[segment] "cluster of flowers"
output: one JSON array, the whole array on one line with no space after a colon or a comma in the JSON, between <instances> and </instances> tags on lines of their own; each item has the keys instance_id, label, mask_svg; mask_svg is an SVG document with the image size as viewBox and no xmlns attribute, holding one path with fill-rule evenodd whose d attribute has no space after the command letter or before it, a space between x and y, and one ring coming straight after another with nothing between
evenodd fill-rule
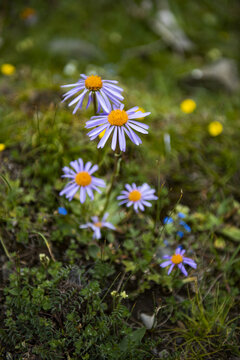
<instances>
[{"instance_id":1,"label":"cluster of flowers","mask_svg":"<svg viewBox=\"0 0 240 360\"><path fill-rule=\"evenodd\" d=\"M136 120L145 118L151 112L142 112L138 106L132 108L128 110L124 110L124 105L120 102L124 99L121 93L124 90L115 84L119 82L111 80L103 80L100 76L94 75L87 76L81 73L81 77L77 83L62 86L73 88L64 95L63 102L75 96L68 106L75 105L73 114L82 109L84 98L87 97L87 101L86 110L92 102L98 115L93 116L90 120L86 122L86 128L91 129L87 134L91 141L95 139L99 136L100 140L97 147L103 148L112 134L111 148L115 152L118 144L120 151L126 152L126 136L136 145L140 145L142 142L140 138L136 133L148 134L148 130L149 126ZM89 160L85 165L81 158L70 162L70 167L64 166L62 177L70 179L70 181L60 193L60 196L65 195L70 202L80 189L80 202L84 203L87 195L92 201L94 198L94 191L101 193L100 188L106 187L105 181L92 175L98 170L98 165L93 165ZM117 198L119 205L126 204L127 207L133 206L134 212L144 211L145 207L151 207L150 201L159 199L155 194L155 190L145 183L139 187L134 183L131 185L126 183L125 188ZM171 265L168 273L171 273L175 263L186 276L187 274L184 263L196 268L196 264L193 260L183 257L185 251L178 248L173 256L164 257L169 260L164 262L161 267ZM92 221L80 226L80 228L90 228L93 232L93 238L97 239L101 238L101 228L105 227L110 229L115 230L114 225L106 221L109 213L105 213L102 218L95 216L91 217Z\"/></svg>"},{"instance_id":2,"label":"cluster of flowers","mask_svg":"<svg viewBox=\"0 0 240 360\"><path fill-rule=\"evenodd\" d=\"M184 232L190 233L191 231L191 227L183 220L186 216L184 213L180 212L177 214L177 218L175 222L172 217L165 217L163 221L164 225L173 224L174 222L175 227L178 228L176 235L180 238L182 238L184 236Z\"/></svg>"},{"instance_id":3,"label":"cluster of flowers","mask_svg":"<svg viewBox=\"0 0 240 360\"><path fill-rule=\"evenodd\" d=\"M73 87L64 96L63 102L72 97L76 96L69 104L69 106L75 105L73 112L74 115L78 109L82 109L84 97L87 97L87 101L86 110L92 102L96 106L96 110L99 115L93 116L86 124L86 129L93 129L88 134L91 141L95 139L101 134L103 134L97 148L103 148L112 133L111 149L115 151L118 143L120 151L126 152L126 136L136 145L142 144L141 140L135 131L145 134L147 134L149 126L133 119L143 118L151 113L149 112L142 112L137 106L125 111L124 106L121 102L124 99L121 93L124 90L115 84L119 82L111 80L103 80L100 76L94 75L87 76L81 73L81 78L77 83L63 86L64 87ZM87 194L92 201L94 198L94 191L101 193L100 188L106 187L105 181L92 175L98 170L98 165L94 165L90 162L84 164L82 159L80 158L70 163L70 167L65 166L63 169L64 175L61 176L71 180L60 193L60 196L65 195L68 200L71 201L79 189L80 191L80 202L84 204ZM155 190L145 183L139 187L134 183L131 185L126 183L125 188L117 198L120 202L119 205L126 204L127 207L133 206L135 212L144 211L144 207L151 207L150 200L156 200ZM112 224L106 221L109 214L105 213L101 220L98 216L92 216L92 222L82 225L81 228L89 228L93 230L93 238L99 239L101 236L101 228L106 227L114 230L116 228Z\"/></svg>"}]
</instances>

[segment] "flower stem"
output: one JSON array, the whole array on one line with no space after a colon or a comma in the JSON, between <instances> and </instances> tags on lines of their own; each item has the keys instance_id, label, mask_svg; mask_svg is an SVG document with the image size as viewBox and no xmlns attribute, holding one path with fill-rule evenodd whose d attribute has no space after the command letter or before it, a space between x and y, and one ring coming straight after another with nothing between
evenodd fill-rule
<instances>
[{"instance_id":1,"label":"flower stem","mask_svg":"<svg viewBox=\"0 0 240 360\"><path fill-rule=\"evenodd\" d=\"M41 233L37 231L33 231L33 233L38 234L44 241L48 249L50 255L54 263L56 261L54 255L53 255L51 247L45 236Z\"/></svg>"},{"instance_id":2,"label":"flower stem","mask_svg":"<svg viewBox=\"0 0 240 360\"><path fill-rule=\"evenodd\" d=\"M11 261L12 259L7 249L3 240L1 236L0 237L0 241L3 247L5 253L9 260Z\"/></svg>"},{"instance_id":3,"label":"flower stem","mask_svg":"<svg viewBox=\"0 0 240 360\"><path fill-rule=\"evenodd\" d=\"M119 173L120 169L120 165L122 157L121 151L120 153L114 152L115 161L114 162L114 169L111 180L110 186L107 192L106 199L106 201L103 209L100 215L101 218L104 214L107 208L109 203L110 197L113 187L115 180Z\"/></svg>"},{"instance_id":4,"label":"flower stem","mask_svg":"<svg viewBox=\"0 0 240 360\"><path fill-rule=\"evenodd\" d=\"M94 114L97 115L97 106L96 95L94 91L93 93L93 102L94 110Z\"/></svg>"}]
</instances>

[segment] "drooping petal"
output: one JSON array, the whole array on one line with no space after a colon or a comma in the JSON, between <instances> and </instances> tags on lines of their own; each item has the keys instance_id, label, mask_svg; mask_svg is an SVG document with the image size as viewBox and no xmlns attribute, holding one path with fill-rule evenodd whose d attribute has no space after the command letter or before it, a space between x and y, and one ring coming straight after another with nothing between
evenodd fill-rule
<instances>
[{"instance_id":1,"label":"drooping petal","mask_svg":"<svg viewBox=\"0 0 240 360\"><path fill-rule=\"evenodd\" d=\"M111 147L114 152L116 148L117 138L118 129L117 126L116 126L113 133L112 142Z\"/></svg>"},{"instance_id":2,"label":"drooping petal","mask_svg":"<svg viewBox=\"0 0 240 360\"><path fill-rule=\"evenodd\" d=\"M101 93L99 92L95 92L98 103L100 104L102 109L107 112L108 112L112 109L110 107L109 109Z\"/></svg>"},{"instance_id":3,"label":"drooping petal","mask_svg":"<svg viewBox=\"0 0 240 360\"><path fill-rule=\"evenodd\" d=\"M183 264L181 262L178 266L178 267L185 276L188 276L188 274Z\"/></svg>"},{"instance_id":4,"label":"drooping petal","mask_svg":"<svg viewBox=\"0 0 240 360\"><path fill-rule=\"evenodd\" d=\"M148 134L148 131L131 123L129 121L128 123L129 127L130 127L135 130L139 132L144 134Z\"/></svg>"},{"instance_id":5,"label":"drooping petal","mask_svg":"<svg viewBox=\"0 0 240 360\"><path fill-rule=\"evenodd\" d=\"M93 192L90 186L86 186L85 188L87 193L91 200L95 199L94 198Z\"/></svg>"},{"instance_id":6,"label":"drooping petal","mask_svg":"<svg viewBox=\"0 0 240 360\"><path fill-rule=\"evenodd\" d=\"M60 196L64 196L63 195L68 193L69 192L74 188L77 186L78 188L78 186L75 182L73 183L67 184L64 188L59 194Z\"/></svg>"},{"instance_id":7,"label":"drooping petal","mask_svg":"<svg viewBox=\"0 0 240 360\"><path fill-rule=\"evenodd\" d=\"M172 264L169 269L168 272L168 276L170 274L173 269L173 268L175 264Z\"/></svg>"},{"instance_id":8,"label":"drooping petal","mask_svg":"<svg viewBox=\"0 0 240 360\"><path fill-rule=\"evenodd\" d=\"M188 265L195 269L197 268L197 266L196 261L195 263L192 259L186 258L184 256L183 261L183 263Z\"/></svg>"},{"instance_id":9,"label":"drooping petal","mask_svg":"<svg viewBox=\"0 0 240 360\"><path fill-rule=\"evenodd\" d=\"M80 188L80 202L83 203L85 202L86 198L86 190L82 185Z\"/></svg>"},{"instance_id":10,"label":"drooping petal","mask_svg":"<svg viewBox=\"0 0 240 360\"><path fill-rule=\"evenodd\" d=\"M74 99L68 104L69 107L76 103L76 102L81 101L81 100L85 95L86 91L87 92L86 88L83 92Z\"/></svg>"},{"instance_id":11,"label":"drooping petal","mask_svg":"<svg viewBox=\"0 0 240 360\"><path fill-rule=\"evenodd\" d=\"M108 139L112 132L114 128L114 126L112 126L107 130L106 131L103 137L100 141L97 147L99 148L99 147L103 148Z\"/></svg>"}]
</instances>

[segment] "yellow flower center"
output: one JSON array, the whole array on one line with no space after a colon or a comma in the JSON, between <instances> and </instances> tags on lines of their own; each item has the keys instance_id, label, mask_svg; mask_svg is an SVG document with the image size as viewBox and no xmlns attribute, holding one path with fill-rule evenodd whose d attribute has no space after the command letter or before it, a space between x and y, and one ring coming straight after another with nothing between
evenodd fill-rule
<instances>
[{"instance_id":1,"label":"yellow flower center","mask_svg":"<svg viewBox=\"0 0 240 360\"><path fill-rule=\"evenodd\" d=\"M88 77L87 77L85 81L85 87L88 89L92 91L97 91L101 89L103 84L102 81L101 77L96 75L92 75Z\"/></svg>"},{"instance_id":2,"label":"yellow flower center","mask_svg":"<svg viewBox=\"0 0 240 360\"><path fill-rule=\"evenodd\" d=\"M100 222L96 222L95 221L94 226L101 228L102 227L102 223Z\"/></svg>"},{"instance_id":3,"label":"yellow flower center","mask_svg":"<svg viewBox=\"0 0 240 360\"><path fill-rule=\"evenodd\" d=\"M75 181L79 186L83 186L83 187L87 186L92 183L92 178L89 174L89 173L85 171L82 171L78 173L75 177Z\"/></svg>"},{"instance_id":4,"label":"yellow flower center","mask_svg":"<svg viewBox=\"0 0 240 360\"><path fill-rule=\"evenodd\" d=\"M108 121L111 125L120 126L124 125L128 120L128 116L125 110L122 110L118 109L110 112L108 116Z\"/></svg>"},{"instance_id":5,"label":"yellow flower center","mask_svg":"<svg viewBox=\"0 0 240 360\"><path fill-rule=\"evenodd\" d=\"M130 192L128 196L129 200L135 202L141 199L142 196L140 191L136 190L134 190Z\"/></svg>"},{"instance_id":6,"label":"yellow flower center","mask_svg":"<svg viewBox=\"0 0 240 360\"><path fill-rule=\"evenodd\" d=\"M172 263L176 264L176 265L181 263L183 260L183 259L182 255L178 254L174 254L171 258Z\"/></svg>"}]
</instances>

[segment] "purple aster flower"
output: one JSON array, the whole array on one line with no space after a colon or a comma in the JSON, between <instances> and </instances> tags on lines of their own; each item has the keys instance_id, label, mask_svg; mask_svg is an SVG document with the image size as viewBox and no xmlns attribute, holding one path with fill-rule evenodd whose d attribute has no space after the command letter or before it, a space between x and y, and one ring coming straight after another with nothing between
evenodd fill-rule
<instances>
[{"instance_id":1,"label":"purple aster flower","mask_svg":"<svg viewBox=\"0 0 240 360\"><path fill-rule=\"evenodd\" d=\"M106 112L109 112L111 109L111 103L119 106L121 101L124 99L121 93L123 89L117 86L118 81L110 80L102 80L101 76L93 75L87 76L84 74L80 74L81 77L77 83L66 85L61 86L64 87L74 87L70 90L64 95L64 101L75 95L79 93L77 97L70 102L68 106L71 106L77 103L74 109L73 114L75 114L77 110L82 108L84 97L88 94L88 101L86 106L86 110L88 108L91 102L92 102L95 94L98 107L97 112L100 112L101 109Z\"/></svg>"},{"instance_id":2,"label":"purple aster flower","mask_svg":"<svg viewBox=\"0 0 240 360\"><path fill-rule=\"evenodd\" d=\"M126 184L125 187L127 189L122 191L120 196L117 197L118 200L121 200L119 204L119 205L126 204L127 207L130 207L132 204L136 213L138 213L138 209L139 209L144 212L144 206L150 207L153 205L148 201L151 200L156 200L159 198L158 197L154 195L155 191L154 189L151 189L149 185L145 183L142 185L137 187L135 183L131 184L133 185Z\"/></svg>"},{"instance_id":3,"label":"purple aster flower","mask_svg":"<svg viewBox=\"0 0 240 360\"><path fill-rule=\"evenodd\" d=\"M134 130L144 134L148 134L147 130L149 126L138 121L133 120L140 117L142 118L150 114L150 112L141 113L141 111L137 111L140 107L134 107L127 111L123 110L125 105L121 104L119 107L113 106L113 110L110 110L98 116L93 116L90 120L86 122L86 129L95 128L88 133L90 140L94 140L102 132L106 130L104 135L101 139L98 145L98 148L103 148L111 134L113 134L112 139L111 147L114 152L118 141L120 150L125 152L126 148L126 143L125 134L129 137L132 142L137 145L141 144L142 142L138 135L134 131Z\"/></svg>"},{"instance_id":4,"label":"purple aster flower","mask_svg":"<svg viewBox=\"0 0 240 360\"><path fill-rule=\"evenodd\" d=\"M80 225L80 228L91 228L93 231L93 239L100 239L101 237L101 229L104 227L114 230L116 230L115 226L110 223L111 222L106 222L106 220L109 214L107 213L106 212L101 220L100 220L98 216L94 216L90 219L92 219L92 222L87 222L86 224L82 225Z\"/></svg>"},{"instance_id":5,"label":"purple aster flower","mask_svg":"<svg viewBox=\"0 0 240 360\"><path fill-rule=\"evenodd\" d=\"M66 177L71 179L70 181L60 193L60 196L65 195L68 200L71 201L78 190L80 189L80 202L84 204L86 197L86 193L92 200L94 199L93 190L97 190L100 194L101 192L97 187L106 187L105 182L101 179L92 176L93 173L98 170L98 166L94 165L92 166L91 162L87 162L85 167L83 161L80 157L79 159L69 163L72 168L64 166L63 170L64 174L62 177Z\"/></svg>"},{"instance_id":6,"label":"purple aster flower","mask_svg":"<svg viewBox=\"0 0 240 360\"><path fill-rule=\"evenodd\" d=\"M183 250L179 247L178 247L175 252L175 254L171 256L167 255L163 256L164 259L166 259L168 260L159 265L163 268L166 267L170 265L170 267L168 271L168 275L169 275L176 264L178 267L185 276L188 276L188 274L184 266L185 263L195 269L197 268L197 264L191 259L183 256L183 255L185 252L185 250Z\"/></svg>"}]
</instances>

